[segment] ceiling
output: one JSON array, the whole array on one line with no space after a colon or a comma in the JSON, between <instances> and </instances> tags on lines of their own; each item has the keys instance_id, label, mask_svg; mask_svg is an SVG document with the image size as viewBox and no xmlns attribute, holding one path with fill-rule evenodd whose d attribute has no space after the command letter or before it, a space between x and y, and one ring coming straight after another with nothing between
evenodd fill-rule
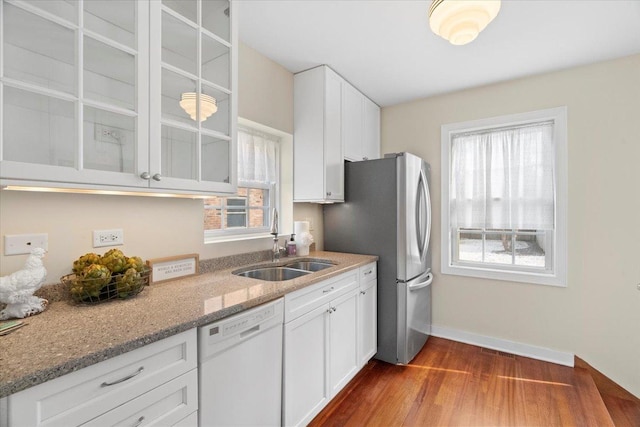
<instances>
[{"instance_id":1,"label":"ceiling","mask_svg":"<svg viewBox=\"0 0 640 427\"><path fill-rule=\"evenodd\" d=\"M239 36L242 41L294 73L326 63L380 106L388 106L434 95L526 76L640 53L640 0L503 0L499 15L473 42L464 46L455 46L431 32L427 15L430 1L377 0L373 1L357 0L240 0L239 5Z\"/></svg>"}]
</instances>

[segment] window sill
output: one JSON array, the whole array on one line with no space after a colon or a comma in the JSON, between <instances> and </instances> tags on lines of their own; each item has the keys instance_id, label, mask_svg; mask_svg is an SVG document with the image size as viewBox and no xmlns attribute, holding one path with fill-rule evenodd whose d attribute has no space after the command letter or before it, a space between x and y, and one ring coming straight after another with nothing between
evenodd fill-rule
<instances>
[{"instance_id":1,"label":"window sill","mask_svg":"<svg viewBox=\"0 0 640 427\"><path fill-rule=\"evenodd\" d=\"M250 240L269 239L273 239L273 235L266 233L256 233L254 234L241 234L229 235L209 236L205 237L204 242L205 244L209 244L227 242L246 241Z\"/></svg>"},{"instance_id":2,"label":"window sill","mask_svg":"<svg viewBox=\"0 0 640 427\"><path fill-rule=\"evenodd\" d=\"M567 287L566 280L557 273L553 274L549 273L519 272L488 268L473 267L456 265L457 266L447 265L442 265L442 274L463 276L488 279L544 285L558 287Z\"/></svg>"}]
</instances>

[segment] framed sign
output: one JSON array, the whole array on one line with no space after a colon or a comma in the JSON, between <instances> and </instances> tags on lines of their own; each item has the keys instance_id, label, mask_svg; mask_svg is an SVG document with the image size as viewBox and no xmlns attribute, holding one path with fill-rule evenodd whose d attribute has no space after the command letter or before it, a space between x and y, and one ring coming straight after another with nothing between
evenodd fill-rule
<instances>
[{"instance_id":1,"label":"framed sign","mask_svg":"<svg viewBox=\"0 0 640 427\"><path fill-rule=\"evenodd\" d=\"M147 261L151 271L150 279L150 283L157 283L182 277L192 276L198 274L199 270L199 254L186 254L184 255L180 255L162 258L151 259Z\"/></svg>"}]
</instances>

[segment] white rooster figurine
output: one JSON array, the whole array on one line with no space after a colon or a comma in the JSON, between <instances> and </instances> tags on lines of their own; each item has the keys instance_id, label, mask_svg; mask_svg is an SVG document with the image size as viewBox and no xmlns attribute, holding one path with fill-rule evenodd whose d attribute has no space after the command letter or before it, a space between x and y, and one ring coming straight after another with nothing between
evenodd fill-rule
<instances>
[{"instance_id":1,"label":"white rooster figurine","mask_svg":"<svg viewBox=\"0 0 640 427\"><path fill-rule=\"evenodd\" d=\"M0 277L0 302L8 304L0 313L0 320L4 320L12 318L24 318L42 312L46 307L49 301L35 296L32 294L41 287L46 277L46 270L41 259L45 256L45 250L41 248L33 248L26 261L23 269L17 271L7 276Z\"/></svg>"}]
</instances>

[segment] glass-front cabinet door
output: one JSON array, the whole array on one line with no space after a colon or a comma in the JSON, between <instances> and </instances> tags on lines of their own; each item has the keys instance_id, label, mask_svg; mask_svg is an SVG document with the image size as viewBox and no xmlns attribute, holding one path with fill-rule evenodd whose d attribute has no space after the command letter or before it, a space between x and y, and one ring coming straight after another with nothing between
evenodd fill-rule
<instances>
[{"instance_id":1,"label":"glass-front cabinet door","mask_svg":"<svg viewBox=\"0 0 640 427\"><path fill-rule=\"evenodd\" d=\"M235 28L232 19L235 15L233 2L225 0L164 0L151 2L151 30L150 93L150 112L151 116L150 137L150 181L152 186L178 190L192 188L205 192L234 192L236 183L235 121L237 116L236 52L237 48Z\"/></svg>"},{"instance_id":2,"label":"glass-front cabinet door","mask_svg":"<svg viewBox=\"0 0 640 427\"><path fill-rule=\"evenodd\" d=\"M148 3L132 0L34 0L12 1L4 0L0 3L1 29L0 119L2 131L0 135L0 174L4 180L34 181L41 183L72 183L90 186L106 185L127 187L149 185L137 175L148 163L148 48L149 42L148 19Z\"/></svg>"},{"instance_id":3,"label":"glass-front cabinet door","mask_svg":"<svg viewBox=\"0 0 640 427\"><path fill-rule=\"evenodd\" d=\"M0 177L2 185L14 184L97 189L126 189L200 194L218 192L235 193L236 173L235 124L237 117L237 21L234 2L227 0L0 0Z\"/></svg>"}]
</instances>

